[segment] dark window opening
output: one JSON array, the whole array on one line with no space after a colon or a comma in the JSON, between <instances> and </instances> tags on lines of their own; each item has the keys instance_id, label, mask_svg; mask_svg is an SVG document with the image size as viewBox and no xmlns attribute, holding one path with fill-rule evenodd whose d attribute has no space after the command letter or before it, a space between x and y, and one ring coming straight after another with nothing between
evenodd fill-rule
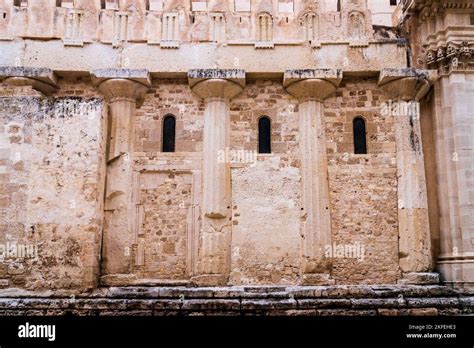
<instances>
[{"instance_id":1,"label":"dark window opening","mask_svg":"<svg viewBox=\"0 0 474 348\"><path fill-rule=\"evenodd\" d=\"M176 125L176 121L175 117L171 115L168 115L164 118L163 123L163 128L162 139L163 143L162 150L164 152L175 152L175 141Z\"/></svg>"},{"instance_id":2,"label":"dark window opening","mask_svg":"<svg viewBox=\"0 0 474 348\"><path fill-rule=\"evenodd\" d=\"M339 0L337 0L337 11L340 12L341 10L341 1Z\"/></svg>"},{"instance_id":3,"label":"dark window opening","mask_svg":"<svg viewBox=\"0 0 474 348\"><path fill-rule=\"evenodd\" d=\"M260 118L258 125L258 152L263 154L264 153L271 153L271 122L269 118L265 116Z\"/></svg>"},{"instance_id":4,"label":"dark window opening","mask_svg":"<svg viewBox=\"0 0 474 348\"><path fill-rule=\"evenodd\" d=\"M358 117L354 119L353 124L354 149L354 153L357 154L367 154L366 130L366 128L365 122L362 118Z\"/></svg>"},{"instance_id":5,"label":"dark window opening","mask_svg":"<svg viewBox=\"0 0 474 348\"><path fill-rule=\"evenodd\" d=\"M396 6L397 4L397 0L390 0L390 6Z\"/></svg>"}]
</instances>

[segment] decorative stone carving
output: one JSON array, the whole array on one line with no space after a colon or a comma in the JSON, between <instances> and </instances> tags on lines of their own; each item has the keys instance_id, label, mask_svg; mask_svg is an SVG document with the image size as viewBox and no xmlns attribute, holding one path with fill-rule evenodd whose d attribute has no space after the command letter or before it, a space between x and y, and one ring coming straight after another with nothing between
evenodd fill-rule
<instances>
[{"instance_id":1,"label":"decorative stone carving","mask_svg":"<svg viewBox=\"0 0 474 348\"><path fill-rule=\"evenodd\" d=\"M168 13L163 14L162 26L163 24L162 31L161 44L159 45L163 48L179 48L179 14L176 12L172 12Z\"/></svg>"},{"instance_id":2,"label":"decorative stone carving","mask_svg":"<svg viewBox=\"0 0 474 348\"><path fill-rule=\"evenodd\" d=\"M120 45L122 42L127 41L129 34L128 36L129 26L129 13L127 12L115 12L114 15L114 34L113 45L116 46Z\"/></svg>"},{"instance_id":3,"label":"decorative stone carving","mask_svg":"<svg viewBox=\"0 0 474 348\"><path fill-rule=\"evenodd\" d=\"M303 28L304 32L304 39L308 42L315 47L320 45L319 42L320 33L319 22L319 17L315 12L309 11L311 12L305 12L300 18L300 22Z\"/></svg>"},{"instance_id":4,"label":"decorative stone carving","mask_svg":"<svg viewBox=\"0 0 474 348\"><path fill-rule=\"evenodd\" d=\"M473 50L467 41L464 41L460 43L450 42L445 46L438 47L436 51L430 50L425 54L425 62L427 68L434 69L438 68L441 73L448 73L454 70L470 70L474 69Z\"/></svg>"},{"instance_id":5,"label":"decorative stone carving","mask_svg":"<svg viewBox=\"0 0 474 348\"><path fill-rule=\"evenodd\" d=\"M257 17L257 26L256 39L255 48L274 48L273 39L273 17L268 13L260 13Z\"/></svg>"},{"instance_id":6,"label":"decorative stone carving","mask_svg":"<svg viewBox=\"0 0 474 348\"><path fill-rule=\"evenodd\" d=\"M65 45L70 46L83 46L83 23L84 11L76 9L70 8L72 9L68 9L66 23L66 30L65 35L63 41Z\"/></svg>"},{"instance_id":7,"label":"decorative stone carving","mask_svg":"<svg viewBox=\"0 0 474 348\"><path fill-rule=\"evenodd\" d=\"M221 42L225 40L226 31L226 27L225 16L223 13L212 13L211 15L210 32L210 40L216 42Z\"/></svg>"},{"instance_id":8,"label":"decorative stone carving","mask_svg":"<svg viewBox=\"0 0 474 348\"><path fill-rule=\"evenodd\" d=\"M365 38L366 34L365 33L365 22L364 15L358 11L354 11L349 14L349 17L348 36L356 40L360 40L364 38Z\"/></svg>"}]
</instances>

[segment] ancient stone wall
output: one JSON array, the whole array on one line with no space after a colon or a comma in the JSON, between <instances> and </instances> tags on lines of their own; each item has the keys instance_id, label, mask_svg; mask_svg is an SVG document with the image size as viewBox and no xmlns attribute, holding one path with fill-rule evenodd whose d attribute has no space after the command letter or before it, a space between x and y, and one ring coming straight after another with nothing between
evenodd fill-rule
<instances>
[{"instance_id":1,"label":"ancient stone wall","mask_svg":"<svg viewBox=\"0 0 474 348\"><path fill-rule=\"evenodd\" d=\"M235 284L293 284L298 282L300 270L301 245L300 238L301 193L300 176L300 159L298 140L298 120L297 105L283 88L280 81L259 80L248 83L243 93L234 99L231 105L231 147L233 151L245 151L250 160L232 165L233 224L231 282ZM271 121L272 154L258 154L258 120L266 115Z\"/></svg>"},{"instance_id":2,"label":"ancient stone wall","mask_svg":"<svg viewBox=\"0 0 474 348\"><path fill-rule=\"evenodd\" d=\"M302 207L300 131L298 127L299 102L283 89L281 80L249 80L243 92L231 101L230 108L230 147L224 150L222 160L231 164L232 228L230 271L230 284L299 284L301 274L302 222L305 218ZM201 224L200 215L202 191L201 177L204 106L202 100L192 93L187 81L179 79L156 79L141 103L137 107L133 129L135 148L132 158L133 168L132 193L132 243L113 257L130 256L132 260L127 279L107 275L101 279L107 284L125 284L187 282L196 272ZM381 115L380 104L388 99L379 89L375 78L348 77L323 105L328 158L332 244L324 246L327 258L332 265L332 275L337 283L395 283L401 277L398 267L398 236L396 158L395 139L392 116ZM62 176L85 171L80 177L87 182L88 201L72 203L61 196L61 191L42 192L51 199L55 196L59 202L69 202L69 208L61 212L50 228L54 232L54 223L69 220L76 204L98 214L93 224L87 226L91 231L91 249L84 249L83 236L59 234L57 243L68 249L76 246L74 253L91 262L89 277L97 277L101 242L102 224L101 217L103 193L101 189L103 158L105 152L103 102L87 77L60 80L60 91L49 101L71 100L75 103L98 106L97 113L80 118L75 114L63 119L78 118L71 126L88 141L87 156L98 162L91 166L81 167L79 161L67 167ZM352 123L355 117L363 117L367 127L368 155L354 155ZM176 117L176 153L162 153L162 138L163 117L171 114ZM272 154L258 154L258 121L264 115L271 120ZM57 123L47 128L53 140L49 146L63 146L63 132L69 132L68 123ZM73 131L69 136L68 152L79 153L83 143ZM336 255L336 248L355 246L356 255ZM68 264L72 262L65 249L54 248L56 255ZM35 214L35 209L43 209L42 197L38 202L27 207L28 214ZM41 167L23 170L31 177L33 169L39 181L44 175ZM5 93L35 93L31 89L5 88ZM74 186L63 184L65 192L74 196ZM40 110L42 123L51 110ZM73 272L58 262L61 272ZM94 132L93 143L88 137L86 129ZM58 176L63 165L57 157ZM23 286L24 277L20 274L16 279ZM85 272L78 261L76 272ZM17 216L10 216L9 221L22 220ZM93 173L97 174L95 182L89 182ZM81 279L82 274L76 273L74 279ZM28 195L34 194L36 190L28 189ZM32 226L33 222L29 220L23 223ZM48 100L37 96L35 100ZM46 254L39 254L42 261ZM67 287L59 282L59 287Z\"/></svg>"},{"instance_id":3,"label":"ancient stone wall","mask_svg":"<svg viewBox=\"0 0 474 348\"><path fill-rule=\"evenodd\" d=\"M46 99L28 87L11 89L3 85L0 99L2 172L1 177L2 212L1 225L2 260L1 269L2 287L19 287L31 289L52 289L85 288L96 286L101 242L103 211L104 158L105 138L103 102L89 86L76 80L60 82L68 97L59 95Z\"/></svg>"},{"instance_id":4,"label":"ancient stone wall","mask_svg":"<svg viewBox=\"0 0 474 348\"><path fill-rule=\"evenodd\" d=\"M377 88L375 79L348 79L343 81L335 96L326 100L325 107L326 132L328 151L329 176L333 233L333 242L337 246L352 245L361 252L350 257L335 257L333 271L337 280L341 282L372 283L384 282L388 283L395 282L399 278L398 263L398 232L397 199L396 154L393 116L381 114L380 104L389 99ZM362 117L366 121L368 155L354 155L353 120L357 117Z\"/></svg>"},{"instance_id":5,"label":"ancient stone wall","mask_svg":"<svg viewBox=\"0 0 474 348\"><path fill-rule=\"evenodd\" d=\"M387 7L359 0L328 1L251 0L219 1L0 1L0 94L0 170L1 240L5 247L12 241L37 248L38 257L0 262L0 286L33 289L58 289L137 285L298 285L432 283L439 280L432 267L435 261L454 285L471 277L470 262L472 243L472 149L471 132L472 50L468 42L448 41L438 44L429 30L434 18L410 14L407 28L414 28L417 19L428 22L412 35L384 26ZM174 151L164 152L164 119L172 115L176 122ZM259 123L265 116L270 124L271 151L259 154ZM367 153L355 153L354 119L364 120ZM425 48L408 48L407 38L420 41L420 36L429 40ZM416 112L394 112L399 105L415 106ZM435 72L408 67L436 68L443 77L438 83ZM454 15L448 12L440 23L456 23ZM459 260L463 266L452 266L451 260ZM459 21L469 27L466 14ZM370 8L378 10L376 20Z\"/></svg>"}]
</instances>

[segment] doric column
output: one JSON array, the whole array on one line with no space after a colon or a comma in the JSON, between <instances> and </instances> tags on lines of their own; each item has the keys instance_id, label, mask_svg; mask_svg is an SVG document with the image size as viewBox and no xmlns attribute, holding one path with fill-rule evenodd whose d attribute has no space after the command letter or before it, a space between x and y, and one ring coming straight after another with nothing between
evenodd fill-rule
<instances>
[{"instance_id":1,"label":"doric column","mask_svg":"<svg viewBox=\"0 0 474 348\"><path fill-rule=\"evenodd\" d=\"M230 146L230 110L229 106L230 100L241 92L245 85L245 72L241 70L191 70L188 75L190 86L194 92L205 101L203 153L203 183L202 215L197 276L193 278L193 282L200 285L222 285L227 283L230 267L231 231L231 196L230 163L219 163L218 158L219 150L224 150Z\"/></svg>"},{"instance_id":2,"label":"doric column","mask_svg":"<svg viewBox=\"0 0 474 348\"><path fill-rule=\"evenodd\" d=\"M418 101L429 91L431 75L429 71L417 70L410 68L404 69L385 69L380 72L379 86L392 100L391 106L396 106L397 113L393 113L397 151L398 201L399 249L399 263L402 274L401 283L434 283L439 281L437 274L431 273L425 273L432 270L431 243L425 170L421 134L419 108Z\"/></svg>"},{"instance_id":3,"label":"doric column","mask_svg":"<svg viewBox=\"0 0 474 348\"><path fill-rule=\"evenodd\" d=\"M53 71L47 68L18 67L0 67L0 79L4 83L14 86L29 86L45 95L49 95L58 90L57 82L57 78Z\"/></svg>"},{"instance_id":4,"label":"doric column","mask_svg":"<svg viewBox=\"0 0 474 348\"><path fill-rule=\"evenodd\" d=\"M303 238L302 284L330 284L335 282L330 276L331 270L331 260L325 257L324 253L326 246L331 246L331 225L327 159L325 129L322 101L335 92L342 78L342 70L303 70L285 71L284 86L288 93L299 99L299 130L302 172L302 192L303 214L302 234Z\"/></svg>"},{"instance_id":5,"label":"doric column","mask_svg":"<svg viewBox=\"0 0 474 348\"><path fill-rule=\"evenodd\" d=\"M150 85L150 77L147 70L108 69L92 71L92 77L94 83L107 99L109 112L108 127L108 146L106 176L105 217L103 243L103 275L107 276L116 275L125 275L130 273L132 264L132 245L134 241L134 236L132 230L132 179L133 169L132 165L133 147L133 120L138 98L143 98Z\"/></svg>"}]
</instances>

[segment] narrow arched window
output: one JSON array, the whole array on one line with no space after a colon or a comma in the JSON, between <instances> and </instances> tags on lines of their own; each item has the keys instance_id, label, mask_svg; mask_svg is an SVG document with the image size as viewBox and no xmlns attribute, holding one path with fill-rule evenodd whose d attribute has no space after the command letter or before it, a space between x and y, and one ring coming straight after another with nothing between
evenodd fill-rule
<instances>
[{"instance_id":1,"label":"narrow arched window","mask_svg":"<svg viewBox=\"0 0 474 348\"><path fill-rule=\"evenodd\" d=\"M366 130L366 127L364 119L360 117L356 117L353 121L353 126L354 148L354 153L357 154L367 154Z\"/></svg>"},{"instance_id":2,"label":"narrow arched window","mask_svg":"<svg viewBox=\"0 0 474 348\"><path fill-rule=\"evenodd\" d=\"M258 152L261 153L271 153L271 122L269 118L265 116L259 119L258 126Z\"/></svg>"},{"instance_id":3,"label":"narrow arched window","mask_svg":"<svg viewBox=\"0 0 474 348\"><path fill-rule=\"evenodd\" d=\"M341 12L341 1L339 0L337 0L337 12Z\"/></svg>"},{"instance_id":4,"label":"narrow arched window","mask_svg":"<svg viewBox=\"0 0 474 348\"><path fill-rule=\"evenodd\" d=\"M175 152L175 146L176 124L176 120L174 116L172 115L166 115L163 121L163 125L162 140L163 142L162 147L162 151L165 152Z\"/></svg>"}]
</instances>

